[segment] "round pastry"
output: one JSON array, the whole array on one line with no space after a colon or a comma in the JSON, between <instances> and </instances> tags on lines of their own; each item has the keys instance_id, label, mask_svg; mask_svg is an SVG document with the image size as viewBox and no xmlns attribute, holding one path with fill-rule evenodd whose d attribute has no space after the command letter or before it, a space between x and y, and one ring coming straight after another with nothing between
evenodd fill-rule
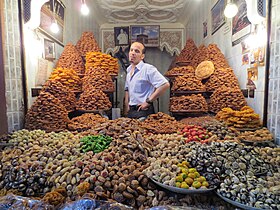
<instances>
[{"instance_id":1,"label":"round pastry","mask_svg":"<svg viewBox=\"0 0 280 210\"><path fill-rule=\"evenodd\" d=\"M200 63L197 67L195 71L195 75L200 79L205 79L209 77L213 74L214 70L214 64L210 61L204 61Z\"/></svg>"}]
</instances>

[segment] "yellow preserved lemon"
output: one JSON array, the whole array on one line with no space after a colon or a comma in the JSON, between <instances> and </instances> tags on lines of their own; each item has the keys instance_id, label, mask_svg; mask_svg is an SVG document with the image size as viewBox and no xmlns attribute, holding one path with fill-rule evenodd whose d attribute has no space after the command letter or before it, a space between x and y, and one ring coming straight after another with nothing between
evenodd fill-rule
<instances>
[{"instance_id":1,"label":"yellow preserved lemon","mask_svg":"<svg viewBox=\"0 0 280 210\"><path fill-rule=\"evenodd\" d=\"M195 174L193 173L188 173L188 177L192 178L193 180L195 178Z\"/></svg>"},{"instance_id":2,"label":"yellow preserved lemon","mask_svg":"<svg viewBox=\"0 0 280 210\"><path fill-rule=\"evenodd\" d=\"M210 184L206 181L203 181L202 184L202 186L208 187L209 185Z\"/></svg>"},{"instance_id":3,"label":"yellow preserved lemon","mask_svg":"<svg viewBox=\"0 0 280 210\"><path fill-rule=\"evenodd\" d=\"M189 177L185 179L185 181L188 185L192 185L192 184L194 180L191 178Z\"/></svg>"},{"instance_id":4,"label":"yellow preserved lemon","mask_svg":"<svg viewBox=\"0 0 280 210\"><path fill-rule=\"evenodd\" d=\"M194 187L197 189L201 187L201 183L198 181L194 181L192 185Z\"/></svg>"},{"instance_id":5,"label":"yellow preserved lemon","mask_svg":"<svg viewBox=\"0 0 280 210\"><path fill-rule=\"evenodd\" d=\"M180 175L176 176L176 177L175 181L178 182L183 182L184 179L183 178L181 175Z\"/></svg>"},{"instance_id":6,"label":"yellow preserved lemon","mask_svg":"<svg viewBox=\"0 0 280 210\"><path fill-rule=\"evenodd\" d=\"M193 173L197 171L196 170L195 168L190 168L189 171L189 173Z\"/></svg>"},{"instance_id":7,"label":"yellow preserved lemon","mask_svg":"<svg viewBox=\"0 0 280 210\"><path fill-rule=\"evenodd\" d=\"M186 182L182 182L181 187L181 188L188 189L189 187L189 186Z\"/></svg>"},{"instance_id":8,"label":"yellow preserved lemon","mask_svg":"<svg viewBox=\"0 0 280 210\"><path fill-rule=\"evenodd\" d=\"M180 188L181 187L181 183L180 182L176 182L176 187Z\"/></svg>"}]
</instances>

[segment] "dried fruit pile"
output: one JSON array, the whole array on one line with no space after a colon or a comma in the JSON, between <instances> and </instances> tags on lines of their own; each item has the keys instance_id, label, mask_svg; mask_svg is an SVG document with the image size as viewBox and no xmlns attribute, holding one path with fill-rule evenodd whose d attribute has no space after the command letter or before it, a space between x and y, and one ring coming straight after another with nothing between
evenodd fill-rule
<instances>
[{"instance_id":1,"label":"dried fruit pile","mask_svg":"<svg viewBox=\"0 0 280 210\"><path fill-rule=\"evenodd\" d=\"M207 143L209 138L211 137L211 136L206 129L201 126L195 125L188 125L184 127L185 128L181 130L181 132L186 139L185 140L186 143L190 142L195 141L202 143Z\"/></svg>"},{"instance_id":2,"label":"dried fruit pile","mask_svg":"<svg viewBox=\"0 0 280 210\"><path fill-rule=\"evenodd\" d=\"M50 93L51 94L55 97L60 100L61 104L66 108L68 112L75 110L76 98L74 93L70 91L68 87L63 85L58 81L54 80L51 80L46 83L41 91Z\"/></svg>"},{"instance_id":3,"label":"dried fruit pile","mask_svg":"<svg viewBox=\"0 0 280 210\"><path fill-rule=\"evenodd\" d=\"M76 48L79 52L81 56L87 56L85 55L89 52L99 52L101 51L95 38L93 33L91 32L83 32L82 36L80 38L76 44Z\"/></svg>"},{"instance_id":4,"label":"dried fruit pile","mask_svg":"<svg viewBox=\"0 0 280 210\"><path fill-rule=\"evenodd\" d=\"M28 111L25 117L25 128L29 130L41 129L50 132L54 131L57 132L61 131L66 130L68 121L69 121L67 109L62 105L60 100L56 98L51 94L46 92L40 92L40 94L35 101L31 107Z\"/></svg>"},{"instance_id":5,"label":"dried fruit pile","mask_svg":"<svg viewBox=\"0 0 280 210\"><path fill-rule=\"evenodd\" d=\"M56 64L56 68L61 67L61 68L72 69L76 71L78 75L79 74L84 74L85 68L85 66L83 60L81 56L74 45L72 43L68 43L65 47Z\"/></svg>"}]
</instances>

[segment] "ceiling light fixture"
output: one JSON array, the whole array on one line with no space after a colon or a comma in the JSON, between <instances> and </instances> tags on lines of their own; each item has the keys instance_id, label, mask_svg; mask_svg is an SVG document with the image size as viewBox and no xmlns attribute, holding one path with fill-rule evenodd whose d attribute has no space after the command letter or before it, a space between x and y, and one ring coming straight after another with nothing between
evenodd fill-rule
<instances>
[{"instance_id":1,"label":"ceiling light fixture","mask_svg":"<svg viewBox=\"0 0 280 210\"><path fill-rule=\"evenodd\" d=\"M81 4L82 2L81 7L81 13L86 16L87 15L89 14L89 9L85 1L86 0L81 0Z\"/></svg>"},{"instance_id":2,"label":"ceiling light fixture","mask_svg":"<svg viewBox=\"0 0 280 210\"><path fill-rule=\"evenodd\" d=\"M53 20L51 25L50 28L51 31L56 34L59 32L59 27L55 18L55 13L54 0L52 0L53 12Z\"/></svg>"},{"instance_id":3,"label":"ceiling light fixture","mask_svg":"<svg viewBox=\"0 0 280 210\"><path fill-rule=\"evenodd\" d=\"M224 11L224 15L228 18L232 18L236 15L238 11L238 7L237 7L236 3L233 3L233 0L228 0L227 4Z\"/></svg>"}]
</instances>

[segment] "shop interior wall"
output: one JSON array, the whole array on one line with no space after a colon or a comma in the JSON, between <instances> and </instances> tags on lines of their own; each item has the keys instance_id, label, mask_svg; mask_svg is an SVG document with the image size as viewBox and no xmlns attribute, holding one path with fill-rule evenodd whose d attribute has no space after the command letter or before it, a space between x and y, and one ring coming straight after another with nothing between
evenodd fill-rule
<instances>
[{"instance_id":1,"label":"shop interior wall","mask_svg":"<svg viewBox=\"0 0 280 210\"><path fill-rule=\"evenodd\" d=\"M0 14L4 16L2 31L4 60L5 93L6 101L6 111L8 128L8 132L21 129L23 127L24 115L23 85L22 80L22 66L20 50L21 46L20 39L20 32L19 27L20 27L18 15L19 13L17 0L2 0L3 10Z\"/></svg>"},{"instance_id":2,"label":"shop interior wall","mask_svg":"<svg viewBox=\"0 0 280 210\"><path fill-rule=\"evenodd\" d=\"M269 80L269 84L268 107L268 128L273 132L276 139L277 144L280 145L280 17L279 13L280 9L280 0L272 0L272 19L271 38L270 59Z\"/></svg>"},{"instance_id":3,"label":"shop interior wall","mask_svg":"<svg viewBox=\"0 0 280 210\"><path fill-rule=\"evenodd\" d=\"M206 46L211 43L217 44L220 49L227 59L234 72L238 79L240 88L242 89L246 89L247 77L247 68L251 67L249 65L242 65L242 48L240 43L232 47L231 24L231 19L226 19L226 23L217 31L211 36L211 10L217 1L218 0L208 0L206 1L201 1L200 6L196 7L196 12L194 12L186 25L186 30L187 38L192 38L195 42L197 46L203 44ZM258 79L255 83L256 87L254 98L246 98L248 105L252 107L255 111L261 118L263 117L264 103L264 93L265 71L265 67L258 67ZM203 39L203 22L207 21L208 33L207 37Z\"/></svg>"}]
</instances>

